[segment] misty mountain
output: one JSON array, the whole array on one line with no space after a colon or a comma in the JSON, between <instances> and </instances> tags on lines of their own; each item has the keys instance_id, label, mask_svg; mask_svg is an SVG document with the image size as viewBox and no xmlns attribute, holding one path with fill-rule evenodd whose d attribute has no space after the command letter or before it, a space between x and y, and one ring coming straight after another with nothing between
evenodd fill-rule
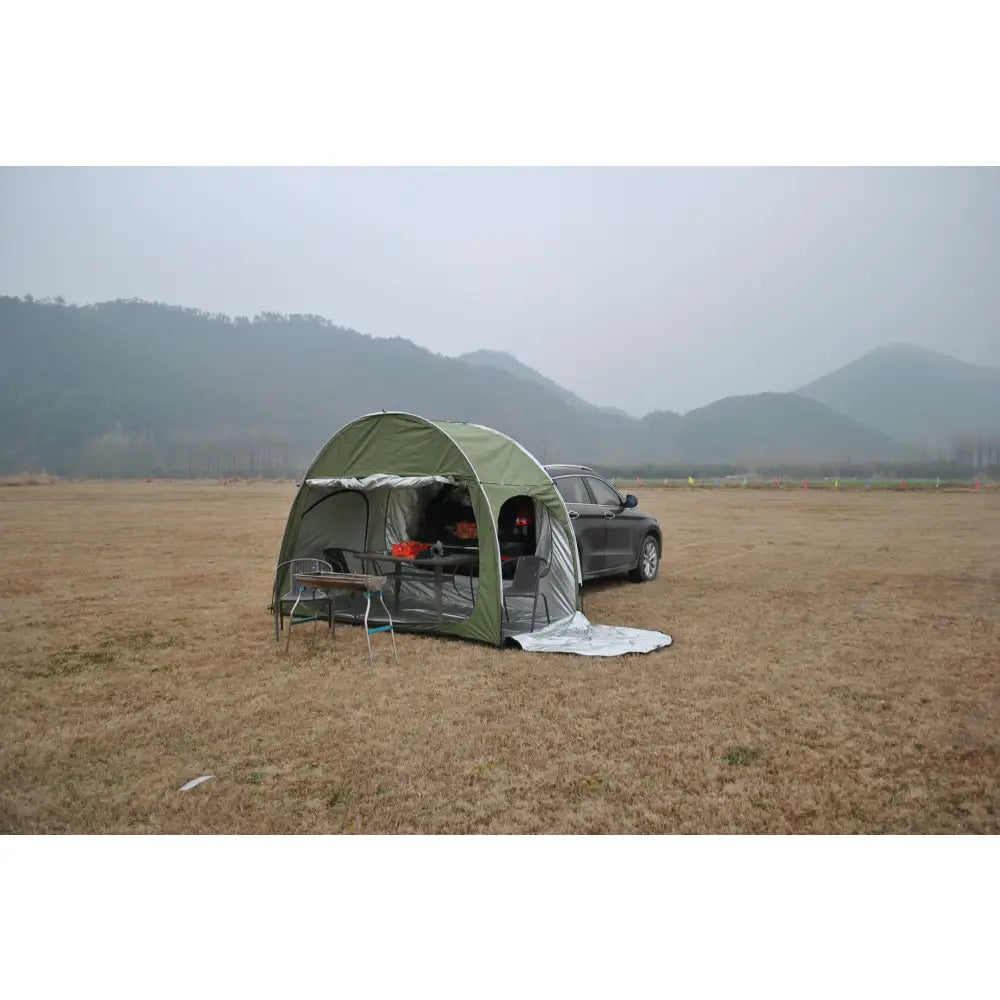
<instances>
[{"instance_id":1,"label":"misty mountain","mask_svg":"<svg viewBox=\"0 0 1000 1000\"><path fill-rule=\"evenodd\" d=\"M686 413L675 430L672 458L679 460L738 465L843 462L847 464L898 458L903 454L900 445L886 435L831 410L815 401L796 393L768 393L729 397Z\"/></svg>"},{"instance_id":2,"label":"misty mountain","mask_svg":"<svg viewBox=\"0 0 1000 1000\"><path fill-rule=\"evenodd\" d=\"M660 410L640 419L598 409L543 378L511 373L502 367L440 356L401 338L376 338L337 326L318 316L265 314L234 318L131 299L81 307L0 297L0 473L42 469L61 475L184 475L301 473L319 448L343 424L366 412L397 408L431 417L485 423L513 436L543 461L587 461L617 468L682 460L696 462L854 461L898 455L896 443L815 401L789 394L731 397L685 415Z\"/></svg>"},{"instance_id":3,"label":"misty mountain","mask_svg":"<svg viewBox=\"0 0 1000 1000\"><path fill-rule=\"evenodd\" d=\"M846 463L898 458L904 452L899 443L886 435L799 394L774 392L728 397L683 415L670 411L657 411L642 418L635 432L643 443L643 455L663 461L711 464L738 464L842 461ZM617 416L629 416L620 410L595 407L505 352L481 350L461 355L461 360L497 367L537 385L545 387L572 406Z\"/></svg>"},{"instance_id":4,"label":"misty mountain","mask_svg":"<svg viewBox=\"0 0 1000 1000\"><path fill-rule=\"evenodd\" d=\"M610 407L600 407L586 401L574 393L548 378L508 353L481 349L459 355L458 359L467 363L494 367L545 388L568 405L581 409L595 410L601 413L627 418L631 416L621 409Z\"/></svg>"},{"instance_id":5,"label":"misty mountain","mask_svg":"<svg viewBox=\"0 0 1000 1000\"><path fill-rule=\"evenodd\" d=\"M301 470L338 428L361 413L397 408L433 418L483 422L515 437L544 461L578 455L640 460L643 446L634 432L639 421L570 406L555 394L504 371L437 355L401 338L373 338L315 316L263 314L253 318L212 315L196 310L129 300L82 307L0 298L0 469L5 472L44 468L55 474L110 474L146 463L152 472L204 472L207 454L227 456L215 463L220 471L253 456L258 468Z\"/></svg>"},{"instance_id":6,"label":"misty mountain","mask_svg":"<svg viewBox=\"0 0 1000 1000\"><path fill-rule=\"evenodd\" d=\"M643 454L663 461L714 464L741 464L845 461L845 463L897 458L903 453L898 441L814 401L793 393L766 393L729 397L682 415L669 411L657 411L642 418L636 431L643 444ZM460 356L462 360L500 368L537 385L545 387L572 406L617 416L629 416L620 410L596 407L506 353L479 349Z\"/></svg>"},{"instance_id":7,"label":"misty mountain","mask_svg":"<svg viewBox=\"0 0 1000 1000\"><path fill-rule=\"evenodd\" d=\"M902 344L877 348L855 361L803 387L799 393L928 453L949 454L954 437L961 435L995 435L1000 433L1000 369L974 365L925 348Z\"/></svg>"}]
</instances>

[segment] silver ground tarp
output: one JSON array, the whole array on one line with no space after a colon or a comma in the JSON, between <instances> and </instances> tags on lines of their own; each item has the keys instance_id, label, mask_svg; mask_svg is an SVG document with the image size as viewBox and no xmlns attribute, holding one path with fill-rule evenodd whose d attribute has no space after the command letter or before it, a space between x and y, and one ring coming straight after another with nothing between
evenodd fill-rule
<instances>
[{"instance_id":1,"label":"silver ground tarp","mask_svg":"<svg viewBox=\"0 0 1000 1000\"><path fill-rule=\"evenodd\" d=\"M669 634L620 626L593 625L580 611L571 616L557 621L532 633L511 635L506 641L517 644L522 650L540 652L556 652L590 656L617 656L632 653L646 653L672 645L672 639Z\"/></svg>"}]
</instances>

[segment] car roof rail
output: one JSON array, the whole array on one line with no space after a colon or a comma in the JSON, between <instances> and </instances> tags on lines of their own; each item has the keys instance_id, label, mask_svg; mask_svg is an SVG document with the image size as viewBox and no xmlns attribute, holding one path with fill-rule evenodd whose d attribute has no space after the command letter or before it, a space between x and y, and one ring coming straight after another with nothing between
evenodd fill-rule
<instances>
[{"instance_id":1,"label":"car roof rail","mask_svg":"<svg viewBox=\"0 0 1000 1000\"><path fill-rule=\"evenodd\" d=\"M577 473L582 472L592 473L598 476L598 473L592 468L584 465L560 463L555 463L544 466L546 471L557 470L564 470Z\"/></svg>"}]
</instances>

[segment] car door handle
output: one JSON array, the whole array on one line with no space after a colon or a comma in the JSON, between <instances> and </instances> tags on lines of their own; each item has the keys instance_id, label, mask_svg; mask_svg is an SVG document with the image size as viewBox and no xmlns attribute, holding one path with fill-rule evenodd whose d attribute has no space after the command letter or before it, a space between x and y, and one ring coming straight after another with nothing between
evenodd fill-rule
<instances>
[{"instance_id":1,"label":"car door handle","mask_svg":"<svg viewBox=\"0 0 1000 1000\"><path fill-rule=\"evenodd\" d=\"M612 511L606 511L603 515L605 519L610 519L616 517L616 512Z\"/></svg>"},{"instance_id":2,"label":"car door handle","mask_svg":"<svg viewBox=\"0 0 1000 1000\"><path fill-rule=\"evenodd\" d=\"M568 514L571 519L575 519L579 517L579 513L574 510L568 510Z\"/></svg>"}]
</instances>

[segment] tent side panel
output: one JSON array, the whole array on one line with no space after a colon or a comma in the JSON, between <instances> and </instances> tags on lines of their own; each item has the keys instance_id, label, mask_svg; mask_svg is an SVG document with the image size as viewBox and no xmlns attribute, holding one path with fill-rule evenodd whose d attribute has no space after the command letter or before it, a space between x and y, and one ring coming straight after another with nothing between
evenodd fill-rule
<instances>
[{"instance_id":1,"label":"tent side panel","mask_svg":"<svg viewBox=\"0 0 1000 1000\"><path fill-rule=\"evenodd\" d=\"M575 532L564 499L551 479L546 487L539 489L535 494L536 500L544 504L550 514L557 529L565 540L572 569L574 592L574 607L578 610L582 610L582 603L580 597L580 588L582 584L582 575Z\"/></svg>"},{"instance_id":2,"label":"tent side panel","mask_svg":"<svg viewBox=\"0 0 1000 1000\"><path fill-rule=\"evenodd\" d=\"M322 491L314 490L303 482L292 503L281 544L276 569L276 589L278 594L286 593L291 582L288 567L281 565L292 558L297 545L298 534L303 514Z\"/></svg>"}]
</instances>

